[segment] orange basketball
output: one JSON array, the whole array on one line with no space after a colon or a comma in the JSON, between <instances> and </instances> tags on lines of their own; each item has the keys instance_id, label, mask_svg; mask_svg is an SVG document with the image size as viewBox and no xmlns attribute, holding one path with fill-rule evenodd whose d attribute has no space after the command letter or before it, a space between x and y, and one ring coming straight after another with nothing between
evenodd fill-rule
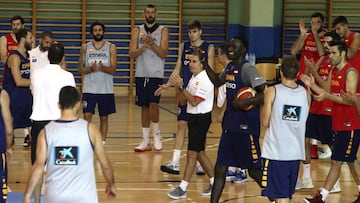
<instances>
[{"instance_id":1,"label":"orange basketball","mask_svg":"<svg viewBox=\"0 0 360 203\"><path fill-rule=\"evenodd\" d=\"M241 101L251 98L255 96L256 92L253 88L249 87L244 87L238 90L237 95L236 95L238 100ZM244 106L240 109L246 111L254 108L256 106L254 105L246 105L248 106Z\"/></svg>"}]
</instances>

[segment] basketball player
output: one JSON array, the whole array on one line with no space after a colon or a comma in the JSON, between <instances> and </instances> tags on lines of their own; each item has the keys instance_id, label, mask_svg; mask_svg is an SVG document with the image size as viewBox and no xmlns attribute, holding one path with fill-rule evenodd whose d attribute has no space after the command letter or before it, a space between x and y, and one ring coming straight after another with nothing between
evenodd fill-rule
<instances>
[{"instance_id":1,"label":"basketball player","mask_svg":"<svg viewBox=\"0 0 360 203\"><path fill-rule=\"evenodd\" d=\"M116 46L108 41L104 39L105 25L97 21L90 25L90 33L94 39L83 45L81 49L78 72L83 76L83 85L82 94L84 119L91 123L92 116L95 112L95 106L98 105L98 109L100 120L100 130L102 134L102 138L104 145L108 132L108 119L109 115L116 112L115 101L113 86L113 76L116 72L117 60Z\"/></svg>"},{"instance_id":2,"label":"basketball player","mask_svg":"<svg viewBox=\"0 0 360 203\"><path fill-rule=\"evenodd\" d=\"M130 47L129 54L131 58L136 60L135 72L136 92L136 105L141 106L141 118L143 139L139 145L133 149L136 152L140 152L151 151L150 140L150 124L151 124L154 141L154 149L159 152L162 148L162 144L159 127L159 108L158 104L160 100L160 96L155 96L154 93L156 90L163 82L165 63L165 59L167 55L169 44L169 32L167 28L156 23L156 17L157 15L155 6L149 3L144 10L145 23L140 26L133 29L131 35Z\"/></svg>"},{"instance_id":3,"label":"basketball player","mask_svg":"<svg viewBox=\"0 0 360 203\"><path fill-rule=\"evenodd\" d=\"M98 201L93 159L94 159L94 152L101 166L103 174L107 183L105 187L105 194L108 200L112 200L116 198L116 190L113 171L112 167L105 153L102 143L102 135L95 125L77 117L81 105L80 100L80 95L75 87L65 86L60 90L59 97L59 106L61 109L61 117L57 120L50 122L40 133L38 140L38 146L36 156L36 160L24 194L23 203L30 203L30 198L35 186L40 179L44 171L44 166L47 162L46 189L45 202L58 203L68 202L87 203L92 202L97 203Z\"/></svg>"},{"instance_id":4,"label":"basketball player","mask_svg":"<svg viewBox=\"0 0 360 203\"><path fill-rule=\"evenodd\" d=\"M294 56L284 57L280 72L281 78L281 83L271 87L267 88L264 94L264 105L261 110L261 124L266 130L262 149L263 169L262 187L263 185L262 195L281 203L289 203L295 191L295 187L299 169L300 161L305 159L305 145L304 141L305 137L306 122L309 110L311 100L310 96L304 87L296 83L296 77L299 67L298 60ZM288 147L291 142L291 148Z\"/></svg>"},{"instance_id":5,"label":"basketball player","mask_svg":"<svg viewBox=\"0 0 360 203\"><path fill-rule=\"evenodd\" d=\"M226 176L226 171L229 166L233 166L248 170L249 175L260 185L261 179L261 172L260 149L259 139L260 133L260 116L259 107L248 111L241 111L240 108L250 104L259 104L263 102L263 92L267 81L261 78L256 68L248 63L244 58L247 51L247 47L244 41L238 37L234 37L230 42L228 57L231 62L226 67L221 75L225 81L226 87L226 109L223 121L223 129L218 151L217 161L215 167L215 180L211 196L211 203L218 203L224 187ZM255 97L241 102L237 100L236 93L243 87L250 87L254 88L257 93ZM239 123L236 125L233 123Z\"/></svg>"}]
</instances>

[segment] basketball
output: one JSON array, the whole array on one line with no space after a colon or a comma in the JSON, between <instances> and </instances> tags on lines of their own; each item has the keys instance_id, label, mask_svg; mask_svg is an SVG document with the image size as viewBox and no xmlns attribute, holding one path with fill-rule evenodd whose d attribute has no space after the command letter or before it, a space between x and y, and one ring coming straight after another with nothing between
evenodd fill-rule
<instances>
[{"instance_id":1,"label":"basketball","mask_svg":"<svg viewBox=\"0 0 360 203\"><path fill-rule=\"evenodd\" d=\"M242 101L253 97L255 96L256 92L253 88L249 87L244 87L240 89L239 90L236 95L238 100L238 101ZM253 109L256 106L254 105L249 105L241 107L242 108L240 109L245 111Z\"/></svg>"}]
</instances>

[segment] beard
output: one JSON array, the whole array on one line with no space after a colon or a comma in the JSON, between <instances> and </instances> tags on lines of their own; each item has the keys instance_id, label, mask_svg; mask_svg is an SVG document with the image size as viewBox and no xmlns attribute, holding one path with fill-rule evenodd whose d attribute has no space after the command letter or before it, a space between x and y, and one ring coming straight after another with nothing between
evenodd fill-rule
<instances>
[{"instance_id":1,"label":"beard","mask_svg":"<svg viewBox=\"0 0 360 203\"><path fill-rule=\"evenodd\" d=\"M19 30L20 29L15 28L12 30L15 35Z\"/></svg>"},{"instance_id":2,"label":"beard","mask_svg":"<svg viewBox=\"0 0 360 203\"><path fill-rule=\"evenodd\" d=\"M93 35L93 39L96 41L102 41L104 36L105 35Z\"/></svg>"},{"instance_id":3,"label":"beard","mask_svg":"<svg viewBox=\"0 0 360 203\"><path fill-rule=\"evenodd\" d=\"M39 47L41 51L43 51L44 52L49 50L49 47L43 46L40 42L40 47Z\"/></svg>"},{"instance_id":4,"label":"beard","mask_svg":"<svg viewBox=\"0 0 360 203\"><path fill-rule=\"evenodd\" d=\"M151 17L147 17L146 20L147 23L149 24L153 24L155 22L156 18L154 17L155 18Z\"/></svg>"},{"instance_id":5,"label":"beard","mask_svg":"<svg viewBox=\"0 0 360 203\"><path fill-rule=\"evenodd\" d=\"M32 44L27 42L26 41L24 46L27 51L32 49Z\"/></svg>"}]
</instances>

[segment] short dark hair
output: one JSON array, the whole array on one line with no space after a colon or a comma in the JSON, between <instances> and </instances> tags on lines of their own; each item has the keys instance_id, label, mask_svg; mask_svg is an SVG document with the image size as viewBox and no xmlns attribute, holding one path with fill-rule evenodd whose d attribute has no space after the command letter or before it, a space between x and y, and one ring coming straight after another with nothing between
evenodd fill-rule
<instances>
[{"instance_id":1,"label":"short dark hair","mask_svg":"<svg viewBox=\"0 0 360 203\"><path fill-rule=\"evenodd\" d=\"M48 58L50 62L50 64L60 64L64 55L64 46L62 44L58 43L54 43L49 47L48 54Z\"/></svg>"},{"instance_id":2,"label":"short dark hair","mask_svg":"<svg viewBox=\"0 0 360 203\"><path fill-rule=\"evenodd\" d=\"M217 48L217 51L218 55L227 55L229 46L227 43L222 43L224 44L220 44ZM219 53L219 48L221 51L221 53Z\"/></svg>"},{"instance_id":3,"label":"short dark hair","mask_svg":"<svg viewBox=\"0 0 360 203\"><path fill-rule=\"evenodd\" d=\"M201 27L201 23L197 20L192 20L188 23L188 27L187 25L188 30L197 29L201 30L202 28Z\"/></svg>"},{"instance_id":4,"label":"short dark hair","mask_svg":"<svg viewBox=\"0 0 360 203\"><path fill-rule=\"evenodd\" d=\"M10 23L11 23L16 20L20 20L22 25L23 24L25 23L24 19L20 16L18 15L16 15L12 17L10 21Z\"/></svg>"},{"instance_id":5,"label":"short dark hair","mask_svg":"<svg viewBox=\"0 0 360 203\"><path fill-rule=\"evenodd\" d=\"M339 16L335 18L332 23L332 25L333 29L336 25L340 23L344 25L348 24L348 21L346 17L344 16Z\"/></svg>"},{"instance_id":6,"label":"short dark hair","mask_svg":"<svg viewBox=\"0 0 360 203\"><path fill-rule=\"evenodd\" d=\"M144 9L144 13L146 10L146 8L154 8L156 13L156 7L152 4L147 4L147 5Z\"/></svg>"},{"instance_id":7,"label":"short dark hair","mask_svg":"<svg viewBox=\"0 0 360 203\"><path fill-rule=\"evenodd\" d=\"M44 39L46 37L50 37L51 39L55 38L53 36L53 33L50 31L43 31L40 36L40 38Z\"/></svg>"},{"instance_id":8,"label":"short dark hair","mask_svg":"<svg viewBox=\"0 0 360 203\"><path fill-rule=\"evenodd\" d=\"M326 32L324 35L324 37L330 37L333 39L330 41L340 41L341 39L339 35L339 34L334 31L329 31L331 32Z\"/></svg>"},{"instance_id":9,"label":"short dark hair","mask_svg":"<svg viewBox=\"0 0 360 203\"><path fill-rule=\"evenodd\" d=\"M62 111L64 109L72 109L76 104L76 103L80 101L80 96L79 92L75 87L71 86L65 86L61 88L59 95L59 103L61 107Z\"/></svg>"},{"instance_id":10,"label":"short dark hair","mask_svg":"<svg viewBox=\"0 0 360 203\"><path fill-rule=\"evenodd\" d=\"M25 28L21 28L16 34L15 32L16 39L19 44L21 40L21 38L25 38L26 39L28 32L32 33L31 32L30 30Z\"/></svg>"},{"instance_id":11,"label":"short dark hair","mask_svg":"<svg viewBox=\"0 0 360 203\"><path fill-rule=\"evenodd\" d=\"M281 70L283 74L284 77L291 80L295 79L299 69L299 63L296 57L294 56L285 56L281 65Z\"/></svg>"},{"instance_id":12,"label":"short dark hair","mask_svg":"<svg viewBox=\"0 0 360 203\"><path fill-rule=\"evenodd\" d=\"M93 29L96 25L100 25L101 26L104 33L105 33L105 25L104 24L99 22L100 21L97 21L93 23L90 25L90 34L93 34Z\"/></svg>"},{"instance_id":13,"label":"short dark hair","mask_svg":"<svg viewBox=\"0 0 360 203\"><path fill-rule=\"evenodd\" d=\"M336 41L331 41L329 44L330 47L335 46L337 47L340 53L343 51L345 51L345 55L347 55L348 48L346 44L345 43L345 42L338 40L334 40Z\"/></svg>"},{"instance_id":14,"label":"short dark hair","mask_svg":"<svg viewBox=\"0 0 360 203\"><path fill-rule=\"evenodd\" d=\"M323 22L324 22L324 18L323 14L319 12L316 12L312 14L311 17L311 18L315 18L320 17L320 18L322 21Z\"/></svg>"}]
</instances>

